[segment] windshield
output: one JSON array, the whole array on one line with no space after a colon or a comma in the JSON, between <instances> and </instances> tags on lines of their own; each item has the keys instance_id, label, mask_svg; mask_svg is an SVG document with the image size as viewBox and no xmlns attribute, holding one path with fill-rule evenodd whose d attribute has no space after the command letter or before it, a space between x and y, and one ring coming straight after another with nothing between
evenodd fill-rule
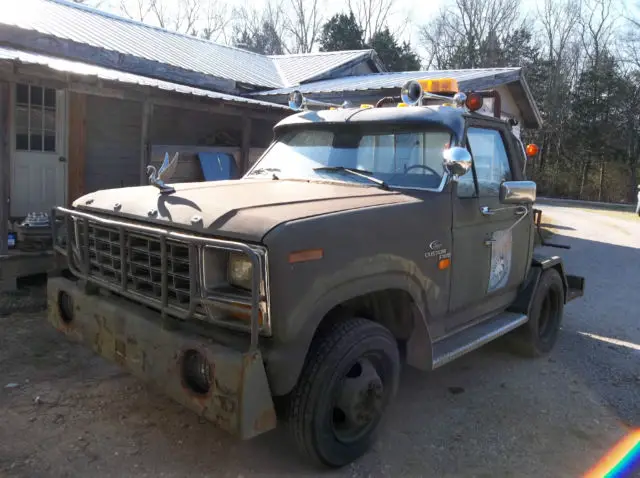
<instances>
[{"instance_id":1,"label":"windshield","mask_svg":"<svg viewBox=\"0 0 640 478\"><path fill-rule=\"evenodd\" d=\"M262 177L267 175L279 178L326 179L345 181L376 186L377 183L344 169L349 168L385 182L390 186L437 189L441 184L444 174L442 152L451 142L451 134L445 131L377 132L373 133L346 127L346 131L340 131L311 129L290 131L281 137L262 157L247 177Z\"/></svg>"}]
</instances>

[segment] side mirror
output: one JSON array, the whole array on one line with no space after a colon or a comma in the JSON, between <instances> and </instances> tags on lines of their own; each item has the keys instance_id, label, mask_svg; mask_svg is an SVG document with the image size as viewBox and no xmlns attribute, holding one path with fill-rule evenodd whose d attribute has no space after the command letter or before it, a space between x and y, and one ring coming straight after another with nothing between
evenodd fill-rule
<instances>
[{"instance_id":1,"label":"side mirror","mask_svg":"<svg viewBox=\"0 0 640 478\"><path fill-rule=\"evenodd\" d=\"M451 147L443 151L444 166L445 170L455 178L462 176L470 170L472 165L472 159L470 153L466 148L458 147Z\"/></svg>"},{"instance_id":2,"label":"side mirror","mask_svg":"<svg viewBox=\"0 0 640 478\"><path fill-rule=\"evenodd\" d=\"M537 189L535 181L504 181L500 187L499 198L501 203L506 204L529 204L535 202Z\"/></svg>"}]
</instances>

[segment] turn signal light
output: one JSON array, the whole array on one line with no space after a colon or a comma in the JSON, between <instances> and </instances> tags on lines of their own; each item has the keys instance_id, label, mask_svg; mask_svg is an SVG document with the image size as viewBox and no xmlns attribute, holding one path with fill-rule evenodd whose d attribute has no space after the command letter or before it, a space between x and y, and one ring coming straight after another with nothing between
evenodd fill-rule
<instances>
[{"instance_id":1,"label":"turn signal light","mask_svg":"<svg viewBox=\"0 0 640 478\"><path fill-rule=\"evenodd\" d=\"M251 307L243 304L234 304L243 310L230 311L230 316L236 319L251 322L252 312ZM262 310L258 310L258 320L259 326L264 325Z\"/></svg>"},{"instance_id":2,"label":"turn signal light","mask_svg":"<svg viewBox=\"0 0 640 478\"><path fill-rule=\"evenodd\" d=\"M536 156L538 154L539 150L538 146L534 144L528 144L526 147L526 155L531 158L532 157Z\"/></svg>"}]
</instances>

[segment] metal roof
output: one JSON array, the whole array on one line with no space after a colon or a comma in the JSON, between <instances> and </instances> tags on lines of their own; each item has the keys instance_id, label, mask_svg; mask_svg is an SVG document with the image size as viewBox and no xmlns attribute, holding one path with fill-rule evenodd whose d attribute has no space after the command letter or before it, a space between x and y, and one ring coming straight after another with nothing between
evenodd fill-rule
<instances>
[{"instance_id":1,"label":"metal roof","mask_svg":"<svg viewBox=\"0 0 640 478\"><path fill-rule=\"evenodd\" d=\"M185 71L264 88L280 88L290 86L309 79L317 78L318 74L360 58L364 59L373 54L370 50L304 55L265 56L241 49L219 44L189 35L184 35L120 17L88 7L63 0L5 0L0 17L0 24L52 37L58 41L53 43L40 36L29 41L35 42L35 47L20 43L18 36L7 30L0 41L18 48L34 49L46 54L66 56L75 60L100 63L100 51L114 52L155 63L149 65L149 76L175 80L175 77L162 76L162 65L168 65ZM101 50L95 53L83 49L83 59L74 54L58 40L65 40ZM148 74L137 69L136 73ZM116 66L102 63L103 66Z\"/></svg>"},{"instance_id":2,"label":"metal roof","mask_svg":"<svg viewBox=\"0 0 640 478\"><path fill-rule=\"evenodd\" d=\"M488 69L442 70L376 73L366 75L350 76L319 81L298 86L253 93L252 96L263 96L286 95L293 91L298 90L305 94L316 93L328 93L352 91L361 91L400 88L407 80L444 77L456 79L461 88L469 87L474 81L491 79L494 86L520 79L520 68L490 68Z\"/></svg>"},{"instance_id":3,"label":"metal roof","mask_svg":"<svg viewBox=\"0 0 640 478\"><path fill-rule=\"evenodd\" d=\"M39 65L63 72L85 76L95 77L104 80L154 88L185 95L210 98L227 102L240 103L282 110L290 110L285 106L273 103L240 97L192 87L132 74L74 61L21 51L12 48L0 47L0 61L4 60L15 61L31 65Z\"/></svg>"},{"instance_id":4,"label":"metal roof","mask_svg":"<svg viewBox=\"0 0 640 478\"><path fill-rule=\"evenodd\" d=\"M411 80L443 77L456 79L461 89L472 90L492 89L505 84L513 95L522 113L525 124L529 127L537 128L542 125L542 117L523 74L522 69L518 67L510 68L496 68L420 71L374 73L365 75L347 76L311 82L296 86L252 93L250 97L267 99L284 104L288 94L295 90L299 90L304 94L312 97L317 94L320 100L323 96L331 98L348 98L350 94L367 96L373 92L384 94L389 94L387 90L399 90L407 80Z\"/></svg>"},{"instance_id":5,"label":"metal roof","mask_svg":"<svg viewBox=\"0 0 640 478\"><path fill-rule=\"evenodd\" d=\"M373 59L376 54L373 50L351 50L349 51L327 52L312 53L291 55L282 55L270 56L269 58L273 60L283 81L283 86L292 86L318 78L344 65L350 64L355 61L371 58Z\"/></svg>"}]
</instances>

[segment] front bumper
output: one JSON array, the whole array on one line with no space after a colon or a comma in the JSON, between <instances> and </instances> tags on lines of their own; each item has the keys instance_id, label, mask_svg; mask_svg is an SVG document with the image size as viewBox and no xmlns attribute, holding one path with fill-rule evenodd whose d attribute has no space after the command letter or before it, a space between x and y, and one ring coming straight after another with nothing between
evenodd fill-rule
<instances>
[{"instance_id":1,"label":"front bumper","mask_svg":"<svg viewBox=\"0 0 640 478\"><path fill-rule=\"evenodd\" d=\"M243 439L247 439L276 428L276 416L261 353L258 349L242 352L215 343L204 337L177 330L168 330L162 327L159 314L114 296L89 295L73 281L60 277L48 280L48 320L57 329L74 341L83 343L105 358L118 364L133 374L163 391L166 395L227 431ZM209 364L211 386L207 393L197 393L190 388L183 375L183 359L185 351L196 351L205 356ZM61 307L61 298L65 293L71 298L73 314L71 320Z\"/></svg>"}]
</instances>

